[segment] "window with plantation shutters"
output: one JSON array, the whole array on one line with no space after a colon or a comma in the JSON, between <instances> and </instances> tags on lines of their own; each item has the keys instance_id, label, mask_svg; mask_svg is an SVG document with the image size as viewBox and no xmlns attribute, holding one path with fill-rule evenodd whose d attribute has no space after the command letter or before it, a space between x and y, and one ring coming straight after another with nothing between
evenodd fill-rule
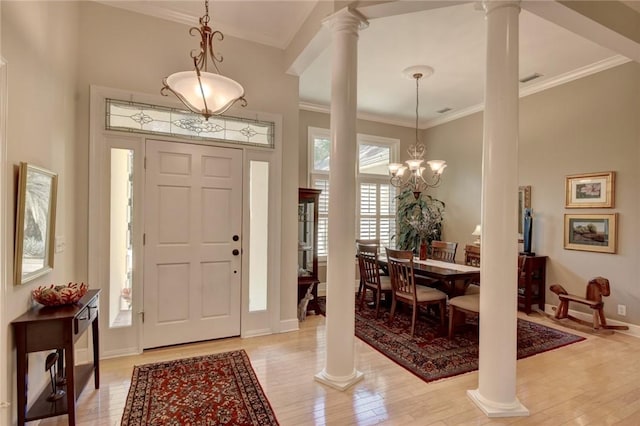
<instances>
[{"instance_id":1,"label":"window with plantation shutters","mask_svg":"<svg viewBox=\"0 0 640 426\"><path fill-rule=\"evenodd\" d=\"M368 135L357 134L358 164L356 214L356 238L365 239L379 239L382 246L392 246L392 238L395 234L396 226L395 219L396 207L395 203L396 189L389 184L388 169L388 164L397 161L399 145L399 140ZM308 136L309 140L308 157L310 181L311 187L322 190L319 203L318 244L318 257L326 257L327 253L329 198L330 135L329 130L309 127Z\"/></svg>"}]
</instances>

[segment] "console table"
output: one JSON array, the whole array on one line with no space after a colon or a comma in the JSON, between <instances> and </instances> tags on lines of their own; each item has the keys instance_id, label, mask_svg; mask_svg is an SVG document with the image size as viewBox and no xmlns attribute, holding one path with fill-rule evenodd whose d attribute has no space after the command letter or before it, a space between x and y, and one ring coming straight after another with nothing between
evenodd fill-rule
<instances>
[{"instance_id":1,"label":"console table","mask_svg":"<svg viewBox=\"0 0 640 426\"><path fill-rule=\"evenodd\" d=\"M99 290L90 290L76 304L53 307L38 306L31 309L21 316L12 321L17 351L17 403L18 425L22 426L28 421L67 414L69 425L74 426L76 417L76 400L92 374L94 374L95 389L99 389L99 332L98 328ZM27 412L28 370L28 353L57 349L61 356L58 360L58 375L67 382L62 386L66 393L65 397L53 402L46 401L50 391L49 386L43 391ZM74 357L74 344L87 329L92 325L93 363L75 366ZM37 370L45 370L40 365Z\"/></svg>"}]
</instances>

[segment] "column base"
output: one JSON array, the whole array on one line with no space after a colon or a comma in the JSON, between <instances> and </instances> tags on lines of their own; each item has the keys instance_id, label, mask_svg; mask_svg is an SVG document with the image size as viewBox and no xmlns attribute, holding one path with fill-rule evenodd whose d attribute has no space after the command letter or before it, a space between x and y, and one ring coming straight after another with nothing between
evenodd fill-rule
<instances>
[{"instance_id":1,"label":"column base","mask_svg":"<svg viewBox=\"0 0 640 426\"><path fill-rule=\"evenodd\" d=\"M346 378L341 378L333 377L327 374L325 370L323 370L314 376L315 380L321 383L338 390L343 391L347 389L364 378L364 374L361 372L356 370L354 374L350 377Z\"/></svg>"},{"instance_id":2,"label":"column base","mask_svg":"<svg viewBox=\"0 0 640 426\"><path fill-rule=\"evenodd\" d=\"M521 404L517 398L515 400L512 404L504 404L494 403L488 400L481 395L478 389L467 391L467 396L484 412L487 417L522 417L529 416L529 411L525 406Z\"/></svg>"}]
</instances>

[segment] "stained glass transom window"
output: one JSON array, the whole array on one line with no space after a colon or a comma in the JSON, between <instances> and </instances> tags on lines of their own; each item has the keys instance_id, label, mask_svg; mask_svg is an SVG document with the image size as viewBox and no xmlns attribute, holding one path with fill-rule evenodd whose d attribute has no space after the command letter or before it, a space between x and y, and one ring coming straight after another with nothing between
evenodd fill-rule
<instances>
[{"instance_id":1,"label":"stained glass transom window","mask_svg":"<svg viewBox=\"0 0 640 426\"><path fill-rule=\"evenodd\" d=\"M274 137L275 123L273 122L226 116L210 117L208 121L202 116L185 110L141 103L110 99L106 99L106 129L137 133L166 135L205 140L217 140L255 146L274 147Z\"/></svg>"}]
</instances>

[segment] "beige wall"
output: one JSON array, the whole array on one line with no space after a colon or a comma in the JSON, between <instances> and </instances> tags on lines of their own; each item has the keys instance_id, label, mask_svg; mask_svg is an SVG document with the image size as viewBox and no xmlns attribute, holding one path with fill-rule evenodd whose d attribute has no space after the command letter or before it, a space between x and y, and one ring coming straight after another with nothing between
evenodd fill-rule
<instances>
[{"instance_id":1,"label":"beige wall","mask_svg":"<svg viewBox=\"0 0 640 426\"><path fill-rule=\"evenodd\" d=\"M534 222L533 250L538 254L547 256L547 286L560 282L570 293L583 294L588 280L599 275L610 279L613 294L605 300L606 317L640 325L640 245L637 241L640 230L640 176L638 169L640 158L640 64L630 63L521 99L520 107L519 185L531 185ZM462 246L473 239L470 234L475 224L480 222L482 112L424 131L429 157L447 159L448 165L442 186L434 193L447 204L444 233L446 239L460 242ZM619 212L618 254L606 254L563 249L563 220L565 213L610 213ZM612 209L564 209L565 174L616 170L616 206ZM616 304L627 304L627 317L617 316ZM547 290L547 303L555 304L558 298Z\"/></svg>"},{"instance_id":2,"label":"beige wall","mask_svg":"<svg viewBox=\"0 0 640 426\"><path fill-rule=\"evenodd\" d=\"M74 182L83 178L75 169L76 141L75 125L76 101L76 65L79 3L74 2L2 2L2 54L8 62L8 93L7 168L1 171L8 177L7 212L7 240L3 242L3 251L7 257L7 271L5 296L6 320L11 321L29 308L31 302L30 293L38 285L86 280L85 272L74 260L76 252L86 251L86 242L78 248L75 223L86 208L77 205ZM13 286L13 247L17 168L20 161L29 162L59 173L58 189L56 234L64 237L66 244L64 252L55 254L54 271L25 285ZM15 395L15 365L14 344L7 324L2 324L4 335L9 337L7 358L9 362L1 367L8 369L9 380L0 386L6 386L6 395ZM45 385L44 354L30 355L32 367L29 379L30 395ZM0 410L10 416L16 416L13 404L11 410ZM10 419L0 418L0 424L10 424Z\"/></svg>"},{"instance_id":3,"label":"beige wall","mask_svg":"<svg viewBox=\"0 0 640 426\"><path fill-rule=\"evenodd\" d=\"M199 40L189 36L187 26L133 13L92 2L2 2L2 53L9 63L9 99L8 160L11 170L2 170L9 175L8 218L8 234L2 250L7 254L11 276L13 257L13 213L15 206L16 163L28 161L59 173L58 210L56 233L66 239L65 253L55 254L55 271L31 283L16 287L8 284L6 319L10 321L29 308L31 290L38 285L52 282L87 281L88 227L89 86L97 85L158 95L163 77L173 72L191 68L190 51L197 47ZM244 84L250 110L283 115L283 145L282 200L281 319L296 319L296 229L285 224L295 223L297 199L298 151L298 78L284 74L283 50L228 37L216 47L225 57L220 71ZM8 377L14 377L15 358L11 333L7 333L9 350ZM34 372L29 378L32 390L43 383L44 376ZM14 391L14 380L3 385L10 396ZM42 360L34 360L34 366L43 364Z\"/></svg>"}]
</instances>

